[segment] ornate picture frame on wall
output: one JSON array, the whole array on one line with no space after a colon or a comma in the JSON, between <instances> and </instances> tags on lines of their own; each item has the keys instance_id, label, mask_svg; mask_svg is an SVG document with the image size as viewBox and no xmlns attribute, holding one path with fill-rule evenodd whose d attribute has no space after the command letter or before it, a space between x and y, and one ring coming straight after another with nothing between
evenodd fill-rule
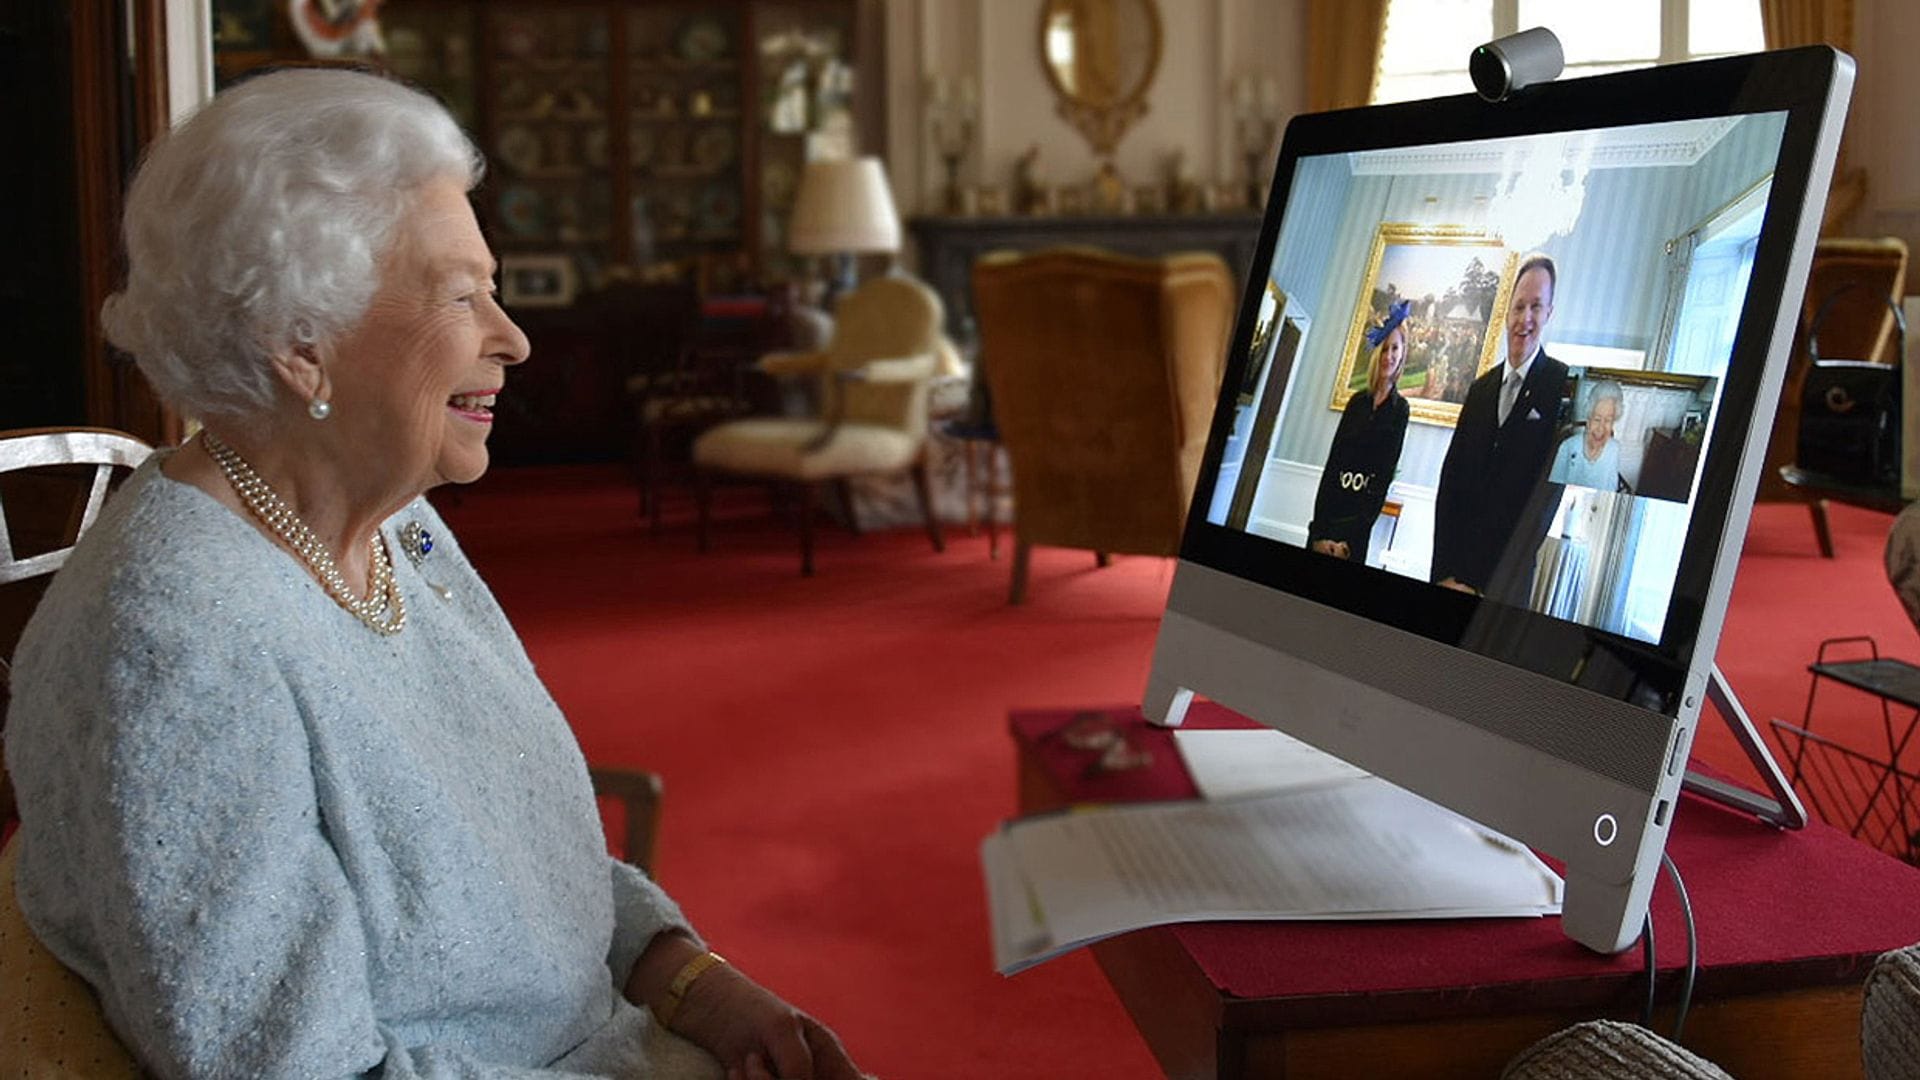
<instances>
[{"instance_id":1,"label":"ornate picture frame on wall","mask_svg":"<svg viewBox=\"0 0 1920 1080\"><path fill-rule=\"evenodd\" d=\"M1160 64L1163 42L1160 14L1155 0L1045 0L1040 9L1039 50L1042 67L1057 96L1057 113L1086 137L1097 155L1110 157L1125 131L1148 112L1147 95Z\"/></svg>"},{"instance_id":2,"label":"ornate picture frame on wall","mask_svg":"<svg viewBox=\"0 0 1920 1080\"><path fill-rule=\"evenodd\" d=\"M1399 381L1400 392L1409 401L1413 421L1454 427L1472 380L1496 363L1497 346L1517 255L1489 231L1463 226L1384 223L1377 228L1361 280L1337 375L1330 388L1329 409L1341 411L1353 394L1365 389L1371 370L1371 350L1364 333L1384 317L1390 304L1403 299L1413 302L1408 321L1408 356Z\"/></svg>"},{"instance_id":3,"label":"ornate picture frame on wall","mask_svg":"<svg viewBox=\"0 0 1920 1080\"><path fill-rule=\"evenodd\" d=\"M1249 347L1250 358L1237 398L1239 404L1249 406L1254 403L1260 383L1265 377L1265 369L1270 356L1274 332L1285 305L1285 298L1276 282L1268 277Z\"/></svg>"}]
</instances>

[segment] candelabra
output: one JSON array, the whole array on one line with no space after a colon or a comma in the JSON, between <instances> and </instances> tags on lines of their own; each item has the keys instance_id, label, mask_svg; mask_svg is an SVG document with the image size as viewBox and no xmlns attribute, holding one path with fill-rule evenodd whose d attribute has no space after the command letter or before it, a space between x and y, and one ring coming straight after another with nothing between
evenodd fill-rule
<instances>
[{"instance_id":1,"label":"candelabra","mask_svg":"<svg viewBox=\"0 0 1920 1080\"><path fill-rule=\"evenodd\" d=\"M972 143L977 112L977 102L973 78L964 75L954 80L938 75L927 78L926 115L933 146L945 168L946 182L943 198L944 210L950 214L962 213L963 207L959 174L961 165Z\"/></svg>"},{"instance_id":2,"label":"candelabra","mask_svg":"<svg viewBox=\"0 0 1920 1080\"><path fill-rule=\"evenodd\" d=\"M1246 176L1246 201L1251 208L1258 209L1264 205L1271 176L1272 158L1280 127L1279 89L1276 80L1270 76L1241 75L1229 81L1228 94L1234 119L1236 142L1245 162Z\"/></svg>"}]
</instances>

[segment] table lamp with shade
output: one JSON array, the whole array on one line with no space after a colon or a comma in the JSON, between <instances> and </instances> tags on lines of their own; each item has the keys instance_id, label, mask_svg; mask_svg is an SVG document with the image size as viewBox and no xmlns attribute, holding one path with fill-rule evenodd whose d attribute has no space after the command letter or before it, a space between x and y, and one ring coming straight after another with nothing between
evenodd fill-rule
<instances>
[{"instance_id":1,"label":"table lamp with shade","mask_svg":"<svg viewBox=\"0 0 1920 1080\"><path fill-rule=\"evenodd\" d=\"M835 266L824 305L856 284L855 255L874 253L897 254L901 243L901 227L882 162L875 156L809 161L802 175L789 223L788 244L794 254L832 256Z\"/></svg>"}]
</instances>

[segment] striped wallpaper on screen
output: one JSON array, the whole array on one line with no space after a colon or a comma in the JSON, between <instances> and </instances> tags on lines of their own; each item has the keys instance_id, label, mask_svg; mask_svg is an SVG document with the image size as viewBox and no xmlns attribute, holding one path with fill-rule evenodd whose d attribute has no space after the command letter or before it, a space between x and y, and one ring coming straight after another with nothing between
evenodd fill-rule
<instances>
[{"instance_id":1,"label":"striped wallpaper on screen","mask_svg":"<svg viewBox=\"0 0 1920 1080\"><path fill-rule=\"evenodd\" d=\"M1666 282L1662 255L1666 241L1689 231L1772 171L1784 122L1782 114L1745 118L1693 166L1595 169L1588 177L1585 206L1572 235L1557 236L1541 246L1559 265L1560 283L1547 339L1549 351L1554 340L1646 350L1655 334ZM1502 179L1494 174L1353 176L1344 155L1305 160L1298 167L1274 272L1278 286L1297 300L1313 321L1273 453L1276 458L1319 466L1338 420L1332 390L1376 228L1382 222L1486 227L1489 202ZM1416 422L1408 430L1398 482L1426 486L1436 483L1449 429Z\"/></svg>"}]
</instances>

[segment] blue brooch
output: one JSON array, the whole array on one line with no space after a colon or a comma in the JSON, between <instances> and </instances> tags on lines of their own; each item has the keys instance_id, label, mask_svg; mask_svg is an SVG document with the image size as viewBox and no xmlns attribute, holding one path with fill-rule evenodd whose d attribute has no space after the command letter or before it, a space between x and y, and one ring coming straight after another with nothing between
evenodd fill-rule
<instances>
[{"instance_id":1,"label":"blue brooch","mask_svg":"<svg viewBox=\"0 0 1920 1080\"><path fill-rule=\"evenodd\" d=\"M401 548L412 563L418 568L433 550L434 544L432 534L417 521L410 521L403 526L400 535Z\"/></svg>"},{"instance_id":2,"label":"blue brooch","mask_svg":"<svg viewBox=\"0 0 1920 1080\"><path fill-rule=\"evenodd\" d=\"M409 521L402 528L399 535L400 547L417 570L421 569L425 561L433 551L435 544L432 534L417 521ZM423 573L422 578L431 589L443 599L450 600L453 594L451 589L444 585L427 579Z\"/></svg>"}]
</instances>

